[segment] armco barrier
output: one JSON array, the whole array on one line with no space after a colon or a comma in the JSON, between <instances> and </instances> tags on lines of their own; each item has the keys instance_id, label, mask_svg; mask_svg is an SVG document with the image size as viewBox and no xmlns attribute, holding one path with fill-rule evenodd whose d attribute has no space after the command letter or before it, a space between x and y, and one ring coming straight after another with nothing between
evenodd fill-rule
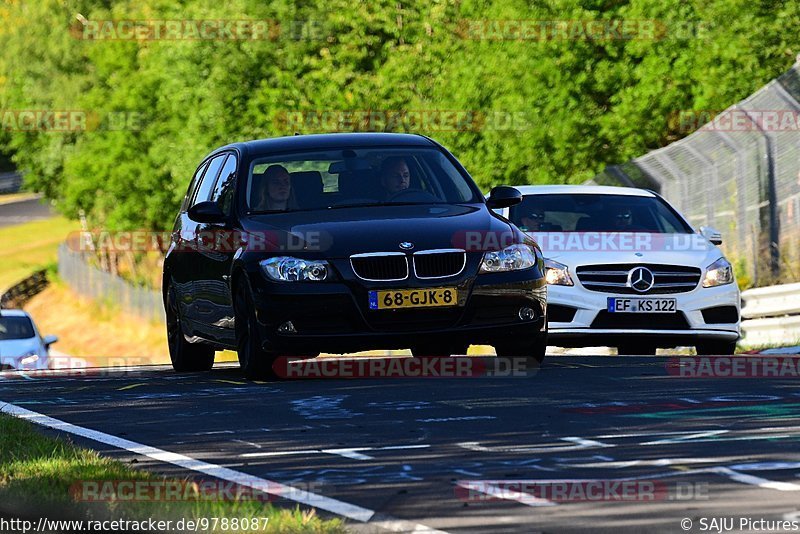
<instances>
[{"instance_id":1,"label":"armco barrier","mask_svg":"<svg viewBox=\"0 0 800 534\"><path fill-rule=\"evenodd\" d=\"M164 322L165 318L161 293L155 290L134 286L123 279L101 270L87 263L84 258L82 253L72 251L63 243L59 248L58 255L58 263L59 275L76 293L93 299L110 302L119 307L121 311L151 321Z\"/></svg>"},{"instance_id":2,"label":"armco barrier","mask_svg":"<svg viewBox=\"0 0 800 534\"><path fill-rule=\"evenodd\" d=\"M742 293L743 304L742 313L742 319L743 343L752 346L797 344L800 339L800 283L794 283L747 290Z\"/></svg>"},{"instance_id":3,"label":"armco barrier","mask_svg":"<svg viewBox=\"0 0 800 534\"><path fill-rule=\"evenodd\" d=\"M47 274L45 270L41 270L34 273L29 277L17 283L0 296L0 308L19 308L24 307L25 303L46 288L49 282L47 278Z\"/></svg>"}]
</instances>

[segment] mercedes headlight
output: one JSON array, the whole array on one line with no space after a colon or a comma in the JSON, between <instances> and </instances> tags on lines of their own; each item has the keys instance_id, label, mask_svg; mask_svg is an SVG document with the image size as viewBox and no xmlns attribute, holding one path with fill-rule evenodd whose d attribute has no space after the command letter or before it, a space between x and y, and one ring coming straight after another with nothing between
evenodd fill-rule
<instances>
[{"instance_id":1,"label":"mercedes headlight","mask_svg":"<svg viewBox=\"0 0 800 534\"><path fill-rule=\"evenodd\" d=\"M537 261L537 256L535 250L530 246L523 244L515 244L498 251L486 252L482 261L479 273L486 273L503 272L527 269L534 266Z\"/></svg>"},{"instance_id":2,"label":"mercedes headlight","mask_svg":"<svg viewBox=\"0 0 800 534\"><path fill-rule=\"evenodd\" d=\"M545 259L545 275L547 283L551 285L573 286L574 284L569 272L569 268L565 265L550 259Z\"/></svg>"},{"instance_id":3,"label":"mercedes headlight","mask_svg":"<svg viewBox=\"0 0 800 534\"><path fill-rule=\"evenodd\" d=\"M723 257L722 257L707 267L704 279L702 285L704 287L712 287L724 285L732 283L734 280L732 265Z\"/></svg>"},{"instance_id":4,"label":"mercedes headlight","mask_svg":"<svg viewBox=\"0 0 800 534\"><path fill-rule=\"evenodd\" d=\"M26 366L36 364L39 359L39 355L34 352L28 352L25 356L21 358L19 362L21 366Z\"/></svg>"},{"instance_id":5,"label":"mercedes headlight","mask_svg":"<svg viewBox=\"0 0 800 534\"><path fill-rule=\"evenodd\" d=\"M322 281L327 279L330 275L330 267L328 262L320 260L307 260L291 257L274 257L260 262L261 267L268 277L276 281L288 282L301 281Z\"/></svg>"}]
</instances>

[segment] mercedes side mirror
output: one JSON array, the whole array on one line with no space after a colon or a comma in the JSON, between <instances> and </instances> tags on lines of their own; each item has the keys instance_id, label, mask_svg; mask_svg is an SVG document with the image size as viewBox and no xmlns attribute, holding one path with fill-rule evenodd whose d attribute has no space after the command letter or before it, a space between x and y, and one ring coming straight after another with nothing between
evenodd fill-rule
<instances>
[{"instance_id":1,"label":"mercedes side mirror","mask_svg":"<svg viewBox=\"0 0 800 534\"><path fill-rule=\"evenodd\" d=\"M703 226L699 228L699 233L713 244L716 245L721 245L723 241L721 233L717 230L712 227Z\"/></svg>"}]
</instances>

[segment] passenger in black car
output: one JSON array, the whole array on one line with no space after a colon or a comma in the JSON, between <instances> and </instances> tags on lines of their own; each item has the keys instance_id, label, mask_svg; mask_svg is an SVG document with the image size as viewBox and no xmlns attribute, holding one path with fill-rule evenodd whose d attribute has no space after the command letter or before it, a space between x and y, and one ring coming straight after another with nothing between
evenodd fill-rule
<instances>
[{"instance_id":1,"label":"passenger in black car","mask_svg":"<svg viewBox=\"0 0 800 534\"><path fill-rule=\"evenodd\" d=\"M281 165L271 165L263 174L261 179L257 185L258 189L253 195L257 198L256 205L253 207L257 210L276 211L284 211L297 208L292 187L290 174L286 168Z\"/></svg>"}]
</instances>

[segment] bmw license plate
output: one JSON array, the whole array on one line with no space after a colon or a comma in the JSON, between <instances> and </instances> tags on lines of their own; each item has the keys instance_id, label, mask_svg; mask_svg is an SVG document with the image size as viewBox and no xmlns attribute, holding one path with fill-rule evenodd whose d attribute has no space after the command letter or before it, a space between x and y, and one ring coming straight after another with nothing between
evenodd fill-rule
<instances>
[{"instance_id":1,"label":"bmw license plate","mask_svg":"<svg viewBox=\"0 0 800 534\"><path fill-rule=\"evenodd\" d=\"M369 308L375 310L386 309L435 307L454 306L458 306L458 292L456 288L448 287L443 288L411 289L405 290L369 291Z\"/></svg>"},{"instance_id":2,"label":"bmw license plate","mask_svg":"<svg viewBox=\"0 0 800 534\"><path fill-rule=\"evenodd\" d=\"M607 311L611 313L675 313L677 310L676 303L676 299L672 298L629 298L609 297L607 300Z\"/></svg>"}]
</instances>

